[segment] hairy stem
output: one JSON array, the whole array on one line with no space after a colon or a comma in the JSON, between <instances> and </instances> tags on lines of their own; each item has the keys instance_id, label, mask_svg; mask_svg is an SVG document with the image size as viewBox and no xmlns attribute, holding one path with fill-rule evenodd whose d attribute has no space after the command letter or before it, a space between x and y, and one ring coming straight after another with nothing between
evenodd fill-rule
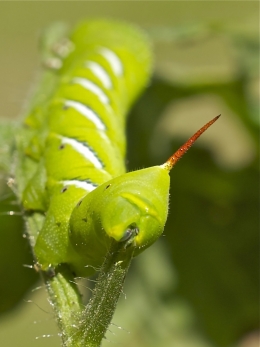
<instances>
[{"instance_id":1,"label":"hairy stem","mask_svg":"<svg viewBox=\"0 0 260 347\"><path fill-rule=\"evenodd\" d=\"M93 295L83 313L82 320L79 331L81 346L90 347L97 347L101 345L101 342L112 319L119 298L122 292L123 284L133 256L134 247L125 248L126 243L124 242L119 243L112 240L111 245L101 269Z\"/></svg>"}]
</instances>

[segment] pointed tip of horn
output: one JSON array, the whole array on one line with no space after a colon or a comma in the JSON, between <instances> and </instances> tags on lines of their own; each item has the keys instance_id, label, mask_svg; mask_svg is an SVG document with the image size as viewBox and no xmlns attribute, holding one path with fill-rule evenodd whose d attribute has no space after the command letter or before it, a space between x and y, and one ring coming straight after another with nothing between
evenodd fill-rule
<instances>
[{"instance_id":1,"label":"pointed tip of horn","mask_svg":"<svg viewBox=\"0 0 260 347\"><path fill-rule=\"evenodd\" d=\"M220 114L207 123L201 128L180 147L165 163L160 166L168 171L170 171L177 162L188 150L201 135L222 115Z\"/></svg>"}]
</instances>

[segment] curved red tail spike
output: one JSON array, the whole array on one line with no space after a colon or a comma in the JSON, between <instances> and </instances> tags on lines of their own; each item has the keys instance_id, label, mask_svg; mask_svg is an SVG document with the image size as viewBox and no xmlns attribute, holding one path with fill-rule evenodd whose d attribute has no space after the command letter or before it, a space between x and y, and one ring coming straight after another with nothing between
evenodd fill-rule
<instances>
[{"instance_id":1,"label":"curved red tail spike","mask_svg":"<svg viewBox=\"0 0 260 347\"><path fill-rule=\"evenodd\" d=\"M169 171L170 171L177 162L188 150L201 135L222 115L219 115L217 116L206 124L200 129L191 137L189 138L187 142L182 145L169 159L162 165L162 167Z\"/></svg>"}]
</instances>

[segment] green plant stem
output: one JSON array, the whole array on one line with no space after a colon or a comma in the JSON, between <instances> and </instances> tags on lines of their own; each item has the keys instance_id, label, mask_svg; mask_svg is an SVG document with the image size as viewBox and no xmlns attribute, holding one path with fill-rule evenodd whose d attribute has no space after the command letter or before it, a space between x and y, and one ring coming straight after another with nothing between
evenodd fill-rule
<instances>
[{"instance_id":1,"label":"green plant stem","mask_svg":"<svg viewBox=\"0 0 260 347\"><path fill-rule=\"evenodd\" d=\"M81 337L80 340L80 346L91 347L97 347L101 345L101 342L112 319L119 297L121 294L125 278L133 256L134 247L125 248L126 242L119 243L112 240L111 246L107 254L98 277L94 292L83 314L83 319L79 329Z\"/></svg>"}]
</instances>

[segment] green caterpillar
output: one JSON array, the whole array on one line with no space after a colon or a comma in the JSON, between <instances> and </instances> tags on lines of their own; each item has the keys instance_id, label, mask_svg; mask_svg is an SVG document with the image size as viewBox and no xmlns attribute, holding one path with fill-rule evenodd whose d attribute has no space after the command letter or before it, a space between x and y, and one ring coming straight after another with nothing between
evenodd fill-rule
<instances>
[{"instance_id":1,"label":"green caterpillar","mask_svg":"<svg viewBox=\"0 0 260 347\"><path fill-rule=\"evenodd\" d=\"M82 23L73 31L65 44L58 45L60 55L56 70L50 72L56 78L48 93L40 97L24 123L26 127L26 138L20 146L30 160L32 170L20 192L23 208L29 212L46 213L46 218L39 231L34 249L37 260L43 271L62 263L68 263L78 276L87 276L94 272L93 268L101 265L108 248L111 238L119 242L124 241L135 246L135 256L147 248L162 234L167 217L170 184L169 171L175 163L201 133L216 120L216 118L201 129L178 151L165 164L125 174L125 129L126 115L130 107L149 82L152 64L150 44L146 36L139 30L123 23L103 20L94 20Z\"/></svg>"}]
</instances>

